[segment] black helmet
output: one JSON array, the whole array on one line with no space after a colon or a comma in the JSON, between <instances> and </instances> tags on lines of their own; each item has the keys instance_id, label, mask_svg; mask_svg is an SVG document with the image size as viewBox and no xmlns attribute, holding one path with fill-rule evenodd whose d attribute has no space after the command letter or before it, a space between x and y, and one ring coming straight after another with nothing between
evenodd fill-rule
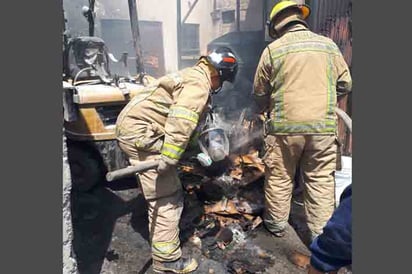
<instances>
[{"instance_id":1,"label":"black helmet","mask_svg":"<svg viewBox=\"0 0 412 274\"><path fill-rule=\"evenodd\" d=\"M234 82L237 73L238 67L238 63L237 59L235 55L231 49L227 47L218 47L210 52L206 57L209 62L215 67L219 74L221 85L222 85L224 81Z\"/></svg>"}]
</instances>

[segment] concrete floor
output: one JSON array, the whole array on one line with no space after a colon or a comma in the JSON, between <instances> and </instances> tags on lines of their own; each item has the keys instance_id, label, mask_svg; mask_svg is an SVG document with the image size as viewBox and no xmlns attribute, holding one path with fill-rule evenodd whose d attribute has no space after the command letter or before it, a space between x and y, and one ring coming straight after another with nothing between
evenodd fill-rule
<instances>
[{"instance_id":1,"label":"concrete floor","mask_svg":"<svg viewBox=\"0 0 412 274\"><path fill-rule=\"evenodd\" d=\"M148 242L147 216L143 197L138 188L135 188L134 183L129 181L118 185L114 188L98 187L88 194L72 194L74 235L74 248L77 258L80 274L112 273L113 274L152 273L150 265L150 250ZM187 241L183 241L183 254L194 256L201 263L196 273L229 273L227 265L234 262L232 258L238 256L239 260L249 260L250 265L259 264L262 252L271 258L264 272L243 272L247 273L307 273L290 262L289 257L294 250L306 254L310 254L292 227L288 231L284 238L273 238L261 225L248 236L247 244L233 251L231 255L213 256L205 257L201 250ZM186 234L184 238L189 236L190 232L182 229L181 233ZM184 211L182 219L189 213Z\"/></svg>"}]
</instances>

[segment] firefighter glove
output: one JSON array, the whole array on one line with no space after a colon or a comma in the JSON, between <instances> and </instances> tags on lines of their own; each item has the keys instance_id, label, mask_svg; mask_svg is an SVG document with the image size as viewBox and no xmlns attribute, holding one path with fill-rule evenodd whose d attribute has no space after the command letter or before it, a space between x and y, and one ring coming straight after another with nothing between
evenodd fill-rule
<instances>
[{"instance_id":1,"label":"firefighter glove","mask_svg":"<svg viewBox=\"0 0 412 274\"><path fill-rule=\"evenodd\" d=\"M174 166L169 163L167 163L164 159L160 159L159 162L157 169L157 172L160 174L162 174L166 173L169 169L173 167Z\"/></svg>"}]
</instances>

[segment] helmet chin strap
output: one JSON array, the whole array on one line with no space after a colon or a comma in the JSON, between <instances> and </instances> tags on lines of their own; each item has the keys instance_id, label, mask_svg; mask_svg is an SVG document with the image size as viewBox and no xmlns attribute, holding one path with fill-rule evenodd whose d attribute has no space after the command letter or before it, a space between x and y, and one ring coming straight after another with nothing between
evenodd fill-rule
<instances>
[{"instance_id":1,"label":"helmet chin strap","mask_svg":"<svg viewBox=\"0 0 412 274\"><path fill-rule=\"evenodd\" d=\"M219 80L219 84L220 84L218 88L217 89L213 89L213 87L211 87L211 92L212 96L214 94L216 94L222 89L223 83L221 80L221 72L216 70L218 74ZM211 83L213 86L213 81L211 78Z\"/></svg>"},{"instance_id":2,"label":"helmet chin strap","mask_svg":"<svg viewBox=\"0 0 412 274\"><path fill-rule=\"evenodd\" d=\"M220 85L219 88L218 88L215 90L211 89L210 93L213 95L218 93L222 88L222 85Z\"/></svg>"}]
</instances>

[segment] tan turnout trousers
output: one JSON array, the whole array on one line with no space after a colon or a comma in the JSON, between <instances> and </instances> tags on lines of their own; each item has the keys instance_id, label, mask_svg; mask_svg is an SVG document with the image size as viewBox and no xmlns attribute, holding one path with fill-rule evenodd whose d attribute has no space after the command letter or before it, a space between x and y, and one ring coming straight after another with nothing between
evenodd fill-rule
<instances>
[{"instance_id":1,"label":"tan turnout trousers","mask_svg":"<svg viewBox=\"0 0 412 274\"><path fill-rule=\"evenodd\" d=\"M128 156L131 165L135 165L142 161L161 159L171 165L176 165L183 155L198 124L202 122L204 112L207 108L211 88L210 67L202 61L195 66L175 73L163 76L144 89L129 102L118 116L116 127L116 136L120 147ZM179 222L183 207L183 190L175 168L171 167L165 174L159 175L156 169L149 170L138 175L142 191L148 204L149 232L153 259L159 261L173 261L181 257L179 234Z\"/></svg>"},{"instance_id":2,"label":"tan turnout trousers","mask_svg":"<svg viewBox=\"0 0 412 274\"><path fill-rule=\"evenodd\" d=\"M322 229L333 213L335 200L334 193L335 188L334 173L336 168L337 140L335 135L268 135L265 140L266 152L263 159L265 166L265 192L266 210L264 218L265 224L268 229L273 232L278 232L284 230L288 222L293 186L293 180L297 166L300 165L303 172L305 184L304 189L304 205L307 218L307 224L312 238L320 234Z\"/></svg>"},{"instance_id":3,"label":"tan turnout trousers","mask_svg":"<svg viewBox=\"0 0 412 274\"><path fill-rule=\"evenodd\" d=\"M264 160L266 167L265 192L266 202L265 225L271 232L281 232L287 224L290 211L290 205L295 171L298 165L303 172L305 184L304 195L304 203L308 227L312 238L320 233L334 210L335 191L334 174L336 168L337 152L337 118L335 112L335 108L337 101L337 92L349 92L352 87L352 81L349 69L338 46L329 38L312 32L302 24L295 24L286 29L283 35L268 45L263 51L256 71L253 92L257 106L257 113L267 113L269 117L267 121L266 153Z\"/></svg>"},{"instance_id":4,"label":"tan turnout trousers","mask_svg":"<svg viewBox=\"0 0 412 274\"><path fill-rule=\"evenodd\" d=\"M180 180L177 175L176 168L170 168L164 175L158 175L156 169L149 170L138 175L141 188L148 205L149 231L153 259L160 261L172 261L181 257L181 252L179 236L179 222L183 207L183 192ZM123 143L118 144L129 156L130 165L135 165L142 161L155 160L160 158L160 153L156 153L136 150L136 149Z\"/></svg>"}]
</instances>

